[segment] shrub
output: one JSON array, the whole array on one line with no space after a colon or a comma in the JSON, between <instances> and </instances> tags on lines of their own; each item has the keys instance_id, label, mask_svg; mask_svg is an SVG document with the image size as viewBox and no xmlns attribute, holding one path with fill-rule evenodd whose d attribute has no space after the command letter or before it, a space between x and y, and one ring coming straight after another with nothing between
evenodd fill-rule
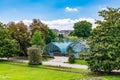
<instances>
[{"instance_id":1,"label":"shrub","mask_svg":"<svg viewBox=\"0 0 120 80\"><path fill-rule=\"evenodd\" d=\"M69 63L74 63L75 61L75 59L74 54L70 54L69 57L68 61L69 59Z\"/></svg>"},{"instance_id":2,"label":"shrub","mask_svg":"<svg viewBox=\"0 0 120 80\"><path fill-rule=\"evenodd\" d=\"M90 54L89 53L81 52L80 51L79 56L81 60L86 60L89 56Z\"/></svg>"},{"instance_id":3,"label":"shrub","mask_svg":"<svg viewBox=\"0 0 120 80\"><path fill-rule=\"evenodd\" d=\"M31 46L33 47L28 48L28 52L29 64L42 64L42 57L40 48L35 46Z\"/></svg>"}]
</instances>

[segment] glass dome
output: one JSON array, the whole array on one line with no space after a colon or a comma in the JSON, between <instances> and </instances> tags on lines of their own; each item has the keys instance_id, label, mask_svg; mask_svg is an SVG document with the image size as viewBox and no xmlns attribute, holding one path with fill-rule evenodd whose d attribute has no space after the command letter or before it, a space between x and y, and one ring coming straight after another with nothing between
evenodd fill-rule
<instances>
[{"instance_id":1,"label":"glass dome","mask_svg":"<svg viewBox=\"0 0 120 80\"><path fill-rule=\"evenodd\" d=\"M89 47L86 43L86 41L80 40L82 41L77 41L70 44L67 48L67 52L69 53L73 53L86 52L88 51Z\"/></svg>"},{"instance_id":2,"label":"glass dome","mask_svg":"<svg viewBox=\"0 0 120 80\"><path fill-rule=\"evenodd\" d=\"M51 43L45 46L43 50L43 53L47 53L51 55L52 56L56 54L60 54L63 55L68 54L66 50L67 50L68 45L72 44L70 43L72 42L51 42Z\"/></svg>"},{"instance_id":3,"label":"glass dome","mask_svg":"<svg viewBox=\"0 0 120 80\"><path fill-rule=\"evenodd\" d=\"M44 47L43 52L43 54L46 53L50 55L51 56L57 55L57 56L61 55L65 55L68 54L73 53L76 58L79 58L79 52L87 52L89 49L89 47L86 43L86 41L84 41L80 40L82 41L68 42L52 42Z\"/></svg>"}]
</instances>

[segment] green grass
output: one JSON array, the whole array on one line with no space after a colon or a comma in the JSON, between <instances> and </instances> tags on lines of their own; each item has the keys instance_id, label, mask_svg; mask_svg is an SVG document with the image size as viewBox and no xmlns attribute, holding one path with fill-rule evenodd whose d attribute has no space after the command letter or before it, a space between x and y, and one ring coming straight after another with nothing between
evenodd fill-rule
<instances>
[{"instance_id":1,"label":"green grass","mask_svg":"<svg viewBox=\"0 0 120 80\"><path fill-rule=\"evenodd\" d=\"M100 77L105 80L120 80L120 76L118 75L111 76L107 75L103 76L98 76L94 74L89 74L90 72L89 70L75 69L70 68L58 67L48 66L32 65L31 66L25 63L10 62L6 61L0 61L0 80L79 80L83 78L96 77Z\"/></svg>"},{"instance_id":2,"label":"green grass","mask_svg":"<svg viewBox=\"0 0 120 80\"><path fill-rule=\"evenodd\" d=\"M26 60L28 60L28 57L20 57L18 56L13 58L17 59ZM42 61L48 61L54 59L52 58L46 57L48 58L42 57Z\"/></svg>"},{"instance_id":3,"label":"green grass","mask_svg":"<svg viewBox=\"0 0 120 80\"><path fill-rule=\"evenodd\" d=\"M54 59L52 58L48 58L42 57L42 61L48 61Z\"/></svg>"},{"instance_id":4,"label":"green grass","mask_svg":"<svg viewBox=\"0 0 120 80\"><path fill-rule=\"evenodd\" d=\"M77 64L84 65L88 65L86 61L84 60L75 60L75 62L73 63L69 63L72 64ZM68 63L70 62L65 62Z\"/></svg>"},{"instance_id":5,"label":"green grass","mask_svg":"<svg viewBox=\"0 0 120 80\"><path fill-rule=\"evenodd\" d=\"M88 65L86 61L84 60L75 60L75 63L73 64L79 64L84 65Z\"/></svg>"}]
</instances>

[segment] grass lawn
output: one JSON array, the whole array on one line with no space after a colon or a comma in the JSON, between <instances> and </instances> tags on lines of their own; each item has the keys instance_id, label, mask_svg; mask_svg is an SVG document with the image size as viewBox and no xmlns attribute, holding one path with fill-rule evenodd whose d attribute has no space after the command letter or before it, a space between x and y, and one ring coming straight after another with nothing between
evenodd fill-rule
<instances>
[{"instance_id":1,"label":"grass lawn","mask_svg":"<svg viewBox=\"0 0 120 80\"><path fill-rule=\"evenodd\" d=\"M54 59L52 58L46 58L42 57L42 61L48 61Z\"/></svg>"},{"instance_id":2,"label":"grass lawn","mask_svg":"<svg viewBox=\"0 0 120 80\"><path fill-rule=\"evenodd\" d=\"M19 59L22 60L20 59L27 60L28 60L28 57L20 57L18 56L13 58L18 59ZM53 59L54 58L50 58L48 57L49 58L42 57L42 61L48 61Z\"/></svg>"},{"instance_id":3,"label":"grass lawn","mask_svg":"<svg viewBox=\"0 0 120 80\"><path fill-rule=\"evenodd\" d=\"M75 62L73 63L69 63L72 64L77 64L84 65L88 65L86 61L84 60L75 60ZM70 62L65 62L68 63Z\"/></svg>"},{"instance_id":4,"label":"grass lawn","mask_svg":"<svg viewBox=\"0 0 120 80\"><path fill-rule=\"evenodd\" d=\"M108 75L102 76L98 76L94 74L90 74L87 72L89 72L88 70L76 69L57 67L47 66L41 66L35 65L29 66L29 65L25 63L9 62L4 61L0 61L0 80L79 80L83 78L96 77L100 77L104 80L120 80L120 76L118 75L113 76L112 74L112 76Z\"/></svg>"},{"instance_id":5,"label":"grass lawn","mask_svg":"<svg viewBox=\"0 0 120 80\"><path fill-rule=\"evenodd\" d=\"M75 60L75 61L74 65L75 64L87 65L87 62L84 60Z\"/></svg>"}]
</instances>

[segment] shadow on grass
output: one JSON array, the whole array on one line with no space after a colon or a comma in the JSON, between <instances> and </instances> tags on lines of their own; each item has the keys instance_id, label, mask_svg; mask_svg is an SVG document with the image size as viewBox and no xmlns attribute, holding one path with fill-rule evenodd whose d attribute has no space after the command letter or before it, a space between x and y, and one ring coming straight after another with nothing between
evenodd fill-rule
<instances>
[{"instance_id":1,"label":"shadow on grass","mask_svg":"<svg viewBox=\"0 0 120 80\"><path fill-rule=\"evenodd\" d=\"M17 62L5 60L0 60L0 63L7 64L14 66L18 66L31 68L44 69L57 71L66 72L74 73L81 74L88 74L88 72L85 72L81 71L81 73L79 69L79 71L75 70L72 68L63 67L59 66L54 66L40 65L30 65L26 63L21 62Z\"/></svg>"},{"instance_id":2,"label":"shadow on grass","mask_svg":"<svg viewBox=\"0 0 120 80\"><path fill-rule=\"evenodd\" d=\"M99 77L102 76L118 76L119 78L120 72L112 72L108 74L103 72L96 73L88 71L80 71L83 69L79 70L76 70L72 68L63 67L59 66L54 66L40 65L29 65L28 63L18 62L11 61L7 60L0 60L0 63L5 64L13 65L14 66L18 66L32 68L43 69L47 70L45 69L50 70L59 71L64 72L68 72L72 73L81 74L90 75Z\"/></svg>"}]
</instances>

